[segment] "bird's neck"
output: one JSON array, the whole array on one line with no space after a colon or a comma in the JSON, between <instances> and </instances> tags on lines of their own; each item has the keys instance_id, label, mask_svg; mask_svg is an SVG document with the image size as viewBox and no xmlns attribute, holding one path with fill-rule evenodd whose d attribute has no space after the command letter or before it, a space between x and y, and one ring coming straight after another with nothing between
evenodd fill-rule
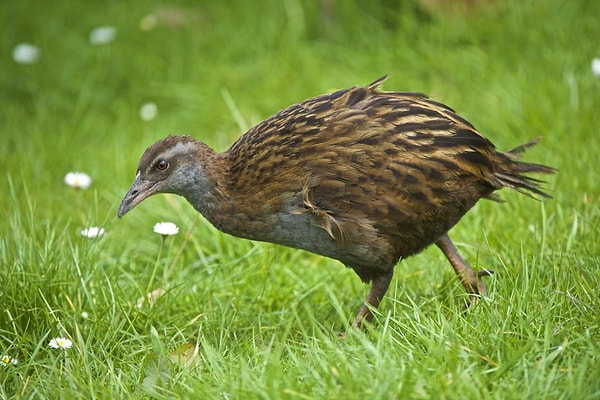
<instances>
[{"instance_id":1,"label":"bird's neck","mask_svg":"<svg viewBox=\"0 0 600 400\"><path fill-rule=\"evenodd\" d=\"M268 207L261 209L254 200L250 202L246 187L242 193L236 183L235 168L231 168L234 161L228 152L217 153L201 142L196 142L190 154L193 158L193 162L189 162L184 174L187 184L181 186L176 193L186 198L191 205L219 230L232 235L249 239L264 240L264 232L269 232L276 216L270 214ZM250 196L251 200L257 196Z\"/></svg>"},{"instance_id":2,"label":"bird's neck","mask_svg":"<svg viewBox=\"0 0 600 400\"><path fill-rule=\"evenodd\" d=\"M230 214L232 199L231 192L231 178L229 172L228 160L220 154L215 152L203 143L197 141L190 155L194 161L188 163L184 173L186 184L180 186L176 193L182 196L199 212L214 225L220 229L224 222Z\"/></svg>"}]
</instances>

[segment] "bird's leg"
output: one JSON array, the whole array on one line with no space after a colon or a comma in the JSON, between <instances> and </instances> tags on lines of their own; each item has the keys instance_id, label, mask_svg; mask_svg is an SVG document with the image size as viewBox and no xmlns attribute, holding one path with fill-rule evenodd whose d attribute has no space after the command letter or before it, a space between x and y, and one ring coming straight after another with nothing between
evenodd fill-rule
<instances>
[{"instance_id":1,"label":"bird's leg","mask_svg":"<svg viewBox=\"0 0 600 400\"><path fill-rule=\"evenodd\" d=\"M362 326L363 322L371 322L374 317L370 308L376 308L378 307L390 284L393 274L393 270L379 275L372 279L372 285L365 301L365 302L358 313L354 321L353 326L359 328Z\"/></svg>"},{"instance_id":2,"label":"bird's leg","mask_svg":"<svg viewBox=\"0 0 600 400\"><path fill-rule=\"evenodd\" d=\"M443 234L435 243L442 251L453 267L460 279L462 284L468 293L471 294L471 305L474 305L477 301L478 295L487 296L487 290L481 278L490 275L494 272L490 270L484 270L477 272L470 267L462 257L453 243L447 234Z\"/></svg>"}]
</instances>

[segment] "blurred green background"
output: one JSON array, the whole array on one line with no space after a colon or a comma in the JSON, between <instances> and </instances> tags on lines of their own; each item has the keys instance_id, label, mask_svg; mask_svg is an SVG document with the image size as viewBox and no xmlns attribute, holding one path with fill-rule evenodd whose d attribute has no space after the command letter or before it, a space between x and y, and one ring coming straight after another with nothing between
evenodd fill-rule
<instances>
[{"instance_id":1,"label":"blurred green background","mask_svg":"<svg viewBox=\"0 0 600 400\"><path fill-rule=\"evenodd\" d=\"M600 1L442 0L371 1L61 1L5 0L0 3L0 157L4 166L0 200L0 305L0 351L20 360L13 369L1 368L2 396L32 398L110 397L305 398L599 398L599 194L600 79L591 69L592 60L600 55ZM501 149L509 149L542 135L544 140L524 157L559 169L546 186L555 199L541 203L504 190L505 205L482 202L453 230L464 256L475 266L498 271L491 281L492 303L467 316L460 313L461 288L442 255L435 249L400 263L374 332L336 339L362 301L366 289L351 272L328 260L302 252L235 239L217 232L180 198L163 195L150 199L120 221L115 217L118 204L133 179L139 157L147 146L168 134L189 134L222 152L249 127L293 103L334 89L367 84L388 73L385 90L423 92L455 109ZM192 367L169 364L173 353L190 341L201 346ZM86 171L94 181L88 190L71 189L62 180L69 171ZM180 225L180 234L163 242L151 231L154 223L165 219ZM69 356L59 357L47 348L48 340L67 335L76 343ZM16 62L13 51L22 43L30 43L40 51L34 63ZM135 301L160 286L168 292L155 306L139 310ZM103 44L90 43L90 35L99 27L110 27L115 36ZM80 237L81 228L103 226L107 234L93 241ZM141 119L140 108L149 102L157 106L155 118Z\"/></svg>"}]
</instances>

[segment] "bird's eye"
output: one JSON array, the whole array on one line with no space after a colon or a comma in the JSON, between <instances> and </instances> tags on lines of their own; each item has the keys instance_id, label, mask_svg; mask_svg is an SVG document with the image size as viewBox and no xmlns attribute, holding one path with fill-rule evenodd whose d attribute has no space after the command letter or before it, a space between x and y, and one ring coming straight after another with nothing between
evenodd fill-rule
<instances>
[{"instance_id":1,"label":"bird's eye","mask_svg":"<svg viewBox=\"0 0 600 400\"><path fill-rule=\"evenodd\" d=\"M169 162L168 162L164 160L159 160L156 164L156 169L162 171L166 170L169 166Z\"/></svg>"}]
</instances>

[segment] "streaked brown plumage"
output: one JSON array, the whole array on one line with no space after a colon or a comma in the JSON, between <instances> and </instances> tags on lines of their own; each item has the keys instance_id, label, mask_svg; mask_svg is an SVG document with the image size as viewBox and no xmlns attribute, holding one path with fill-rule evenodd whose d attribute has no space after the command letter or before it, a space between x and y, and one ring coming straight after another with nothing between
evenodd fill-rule
<instances>
[{"instance_id":1,"label":"streaked brown plumage","mask_svg":"<svg viewBox=\"0 0 600 400\"><path fill-rule=\"evenodd\" d=\"M493 192L506 186L532 196L550 197L539 189L539 182L526 174L532 173L551 174L555 169L546 166L518 161L521 151L537 142L530 142L507 152L500 152L469 123L448 107L415 93L383 92L376 89L385 77L366 87L356 87L316 97L291 106L252 128L223 153L216 153L204 144L188 136L170 136L149 147L140 160L136 179L120 205L118 215L122 216L148 196L158 193L175 193L183 196L218 229L236 236L299 248L339 260L357 273L364 282L372 282L371 290L355 321L355 326L372 319L370 307L377 307L389 285L395 264L434 243L443 251L473 299L487 292L481 279L488 271L475 272L461 257L446 233L481 198L497 199Z\"/></svg>"}]
</instances>

